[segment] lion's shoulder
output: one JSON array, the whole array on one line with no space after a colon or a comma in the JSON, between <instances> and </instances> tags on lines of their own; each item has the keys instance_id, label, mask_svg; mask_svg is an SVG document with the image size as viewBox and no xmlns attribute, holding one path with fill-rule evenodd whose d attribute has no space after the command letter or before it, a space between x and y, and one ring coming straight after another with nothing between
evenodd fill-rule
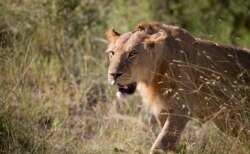
<instances>
[{"instance_id":1,"label":"lion's shoulder","mask_svg":"<svg viewBox=\"0 0 250 154\"><path fill-rule=\"evenodd\" d=\"M196 38L195 42L193 43L196 50L203 51L205 51L209 53L218 54L223 57L220 58L226 57L224 56L235 57L233 58L238 60L237 61L241 62L246 68L250 68L250 51L249 49L237 47L220 43L215 42L199 38ZM224 54L219 54L220 53L226 53ZM234 60L233 62L235 62Z\"/></svg>"}]
</instances>

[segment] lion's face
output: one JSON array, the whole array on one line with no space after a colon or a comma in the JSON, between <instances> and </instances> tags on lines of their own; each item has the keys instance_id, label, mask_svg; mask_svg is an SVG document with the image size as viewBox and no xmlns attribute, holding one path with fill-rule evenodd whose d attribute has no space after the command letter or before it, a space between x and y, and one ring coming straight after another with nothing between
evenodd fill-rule
<instances>
[{"instance_id":1,"label":"lion's face","mask_svg":"<svg viewBox=\"0 0 250 154\"><path fill-rule=\"evenodd\" d=\"M118 90L117 95L119 97L123 97L127 95L132 95L135 91L138 83L143 82L149 82L152 80L154 69L154 60L155 50L156 44L155 46L155 41L159 41L159 37L165 36L161 34L147 35L144 31L129 32L121 35L113 30L107 34L110 41L107 51L109 55L110 64L108 70L108 80L112 85L116 85Z\"/></svg>"}]
</instances>

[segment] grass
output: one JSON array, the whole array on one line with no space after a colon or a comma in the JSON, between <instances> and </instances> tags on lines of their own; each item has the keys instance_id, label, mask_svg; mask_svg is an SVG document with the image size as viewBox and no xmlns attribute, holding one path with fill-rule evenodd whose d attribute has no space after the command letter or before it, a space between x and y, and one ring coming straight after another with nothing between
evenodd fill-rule
<instances>
[{"instance_id":1,"label":"grass","mask_svg":"<svg viewBox=\"0 0 250 154\"><path fill-rule=\"evenodd\" d=\"M135 1L128 2L122 1L83 1L75 0L63 1L55 0L47 1L40 0L35 2L23 0L19 1L11 0L4 2L0 2L0 108L0 153L86 153L90 154L103 153L135 153L142 154L148 152L159 130L154 120L142 104L138 96L124 102L116 99L114 89L108 85L106 77L107 59L105 53L106 45L105 33L109 27L114 27L124 32L132 28L139 22L154 19L150 11L150 3L144 0L138 5L139 9L133 5ZM244 145L220 133L211 123L206 123L201 130L196 122L192 120L182 137L179 148L179 153L249 153ZM130 8L125 7L128 4Z\"/></svg>"}]
</instances>

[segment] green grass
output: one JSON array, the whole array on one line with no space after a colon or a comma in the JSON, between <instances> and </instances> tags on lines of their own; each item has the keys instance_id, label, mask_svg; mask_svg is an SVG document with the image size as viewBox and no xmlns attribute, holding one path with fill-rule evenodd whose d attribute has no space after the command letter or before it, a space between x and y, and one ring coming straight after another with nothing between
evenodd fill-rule
<instances>
[{"instance_id":1,"label":"green grass","mask_svg":"<svg viewBox=\"0 0 250 154\"><path fill-rule=\"evenodd\" d=\"M108 28L113 27L122 32L130 30L139 22L156 19L157 12L153 12L155 8L151 8L151 2L146 0L139 1L85 1L75 0L63 1L55 0L47 1L39 0L35 2L24 0L11 0L4 2L0 2L0 133L0 153L86 153L90 154L103 153L134 153L143 154L148 152L159 130L151 116L143 106L138 96L124 102L116 99L114 89L108 84L106 79L107 59L105 52L107 43L105 35ZM192 121L183 135L178 149L180 153L248 153L247 149L241 143L235 143L235 139L224 136L210 123L205 124L196 136L199 127ZM216 27L216 33L209 29L208 33L214 36L213 40L231 41L220 36L229 36L231 22L229 18ZM197 34L201 32L206 33L210 27L203 27L199 20L191 19L185 23L188 30ZM181 17L177 19L178 11L168 15L162 15L161 22L168 23L174 23L173 19L183 21ZM244 40L249 40L249 30L243 27L240 31L242 40L239 44L245 47L250 47ZM229 26L226 30L221 32L223 25ZM170 7L178 7L174 4ZM197 26L189 26L192 24Z\"/></svg>"}]
</instances>

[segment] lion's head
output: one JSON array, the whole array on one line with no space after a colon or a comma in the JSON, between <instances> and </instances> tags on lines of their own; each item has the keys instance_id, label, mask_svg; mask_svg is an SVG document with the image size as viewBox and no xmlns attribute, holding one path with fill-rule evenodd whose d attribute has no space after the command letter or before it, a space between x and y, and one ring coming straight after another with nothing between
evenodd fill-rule
<instances>
[{"instance_id":1,"label":"lion's head","mask_svg":"<svg viewBox=\"0 0 250 154\"><path fill-rule=\"evenodd\" d=\"M150 35L146 31L142 30L136 30L132 32L128 32L123 34L120 34L113 29L107 33L109 42L110 43L108 47L107 52L109 54L109 58L110 64L108 70L108 80L112 85L116 85L118 89L117 94L118 97L123 97L127 95L132 95L135 91L138 83L142 82L147 83L151 82L153 77L153 73L155 68L155 62L157 58L160 54L154 54L164 45L164 41L166 37L166 32L163 30Z\"/></svg>"}]
</instances>

